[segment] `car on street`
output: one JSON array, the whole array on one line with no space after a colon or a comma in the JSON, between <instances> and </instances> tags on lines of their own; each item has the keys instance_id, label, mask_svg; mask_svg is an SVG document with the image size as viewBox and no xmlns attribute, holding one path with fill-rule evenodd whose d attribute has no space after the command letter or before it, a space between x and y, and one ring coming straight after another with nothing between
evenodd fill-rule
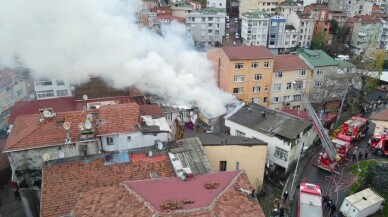
<instances>
[{"instance_id":1,"label":"car on street","mask_svg":"<svg viewBox=\"0 0 388 217\"><path fill-rule=\"evenodd\" d=\"M238 18L235 18L235 23L238 23L239 22Z\"/></svg>"},{"instance_id":2,"label":"car on street","mask_svg":"<svg viewBox=\"0 0 388 217\"><path fill-rule=\"evenodd\" d=\"M229 33L226 33L225 36L227 38L229 38Z\"/></svg>"},{"instance_id":3,"label":"car on street","mask_svg":"<svg viewBox=\"0 0 388 217\"><path fill-rule=\"evenodd\" d=\"M226 17L226 22L229 23L229 16Z\"/></svg>"},{"instance_id":4,"label":"car on street","mask_svg":"<svg viewBox=\"0 0 388 217\"><path fill-rule=\"evenodd\" d=\"M230 25L229 27L229 23L226 23L226 29L229 29Z\"/></svg>"},{"instance_id":5,"label":"car on street","mask_svg":"<svg viewBox=\"0 0 388 217\"><path fill-rule=\"evenodd\" d=\"M239 33L236 32L235 34L235 38L238 39L239 39Z\"/></svg>"}]
</instances>

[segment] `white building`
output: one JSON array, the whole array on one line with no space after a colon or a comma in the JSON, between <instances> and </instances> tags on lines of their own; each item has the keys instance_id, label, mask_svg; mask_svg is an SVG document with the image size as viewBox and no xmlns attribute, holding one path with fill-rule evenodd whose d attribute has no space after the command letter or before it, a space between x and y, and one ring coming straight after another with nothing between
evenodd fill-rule
<instances>
[{"instance_id":1,"label":"white building","mask_svg":"<svg viewBox=\"0 0 388 217\"><path fill-rule=\"evenodd\" d=\"M292 11L288 17L287 24L295 26L294 27L298 33L298 45L301 47L310 47L311 45L312 38L313 34L314 26L315 19L308 15L304 13L300 12L296 12Z\"/></svg>"},{"instance_id":2,"label":"white building","mask_svg":"<svg viewBox=\"0 0 388 217\"><path fill-rule=\"evenodd\" d=\"M267 162L271 165L273 169L279 168L287 172L291 163L296 160L303 145L308 148L313 142L317 135L315 130L310 122L282 112L266 108L257 104L252 103L252 104L245 106L238 110L225 116L225 126L231 135L258 139L268 143L267 150Z\"/></svg>"},{"instance_id":3,"label":"white building","mask_svg":"<svg viewBox=\"0 0 388 217\"><path fill-rule=\"evenodd\" d=\"M388 51L388 21L381 19L382 23L382 28L381 30L382 34L380 44L380 48L386 50L384 51Z\"/></svg>"},{"instance_id":4,"label":"white building","mask_svg":"<svg viewBox=\"0 0 388 217\"><path fill-rule=\"evenodd\" d=\"M36 81L34 82L35 92L37 100L44 99L62 97L71 96L72 94L71 86L69 82L63 80L45 79L41 79L43 80Z\"/></svg>"},{"instance_id":5,"label":"white building","mask_svg":"<svg viewBox=\"0 0 388 217\"><path fill-rule=\"evenodd\" d=\"M265 12L271 15L271 16L275 15L276 11L276 7L281 3L285 1L286 0L265 0L257 1L245 0L241 0L240 3L239 12L240 10L240 16L244 13L248 12L250 10L257 10Z\"/></svg>"},{"instance_id":6,"label":"white building","mask_svg":"<svg viewBox=\"0 0 388 217\"><path fill-rule=\"evenodd\" d=\"M215 8L224 9L222 10L226 11L226 0L208 0L207 3L207 8L211 7Z\"/></svg>"},{"instance_id":7,"label":"white building","mask_svg":"<svg viewBox=\"0 0 388 217\"><path fill-rule=\"evenodd\" d=\"M276 12L276 14L287 19L289 14L291 14L292 11L296 12L299 11L303 11L304 7L303 8L303 3L294 1L286 1L277 5Z\"/></svg>"},{"instance_id":8,"label":"white building","mask_svg":"<svg viewBox=\"0 0 388 217\"><path fill-rule=\"evenodd\" d=\"M252 10L248 12L241 15L241 36L244 45L261 45L266 46L267 44L268 32L268 28L270 16L265 12L262 11Z\"/></svg>"}]
</instances>

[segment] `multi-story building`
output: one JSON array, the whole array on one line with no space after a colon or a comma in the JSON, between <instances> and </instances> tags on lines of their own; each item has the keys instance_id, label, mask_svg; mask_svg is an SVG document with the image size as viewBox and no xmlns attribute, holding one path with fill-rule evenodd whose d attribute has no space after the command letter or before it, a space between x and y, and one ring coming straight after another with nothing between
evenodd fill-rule
<instances>
[{"instance_id":1,"label":"multi-story building","mask_svg":"<svg viewBox=\"0 0 388 217\"><path fill-rule=\"evenodd\" d=\"M285 27L285 31L284 48L284 52L289 51L290 48L293 48L297 46L298 44L298 32L294 27L293 25L286 25Z\"/></svg>"},{"instance_id":2,"label":"multi-story building","mask_svg":"<svg viewBox=\"0 0 388 217\"><path fill-rule=\"evenodd\" d=\"M292 11L288 17L287 24L289 24L293 25L298 32L298 46L301 47L307 47L311 46L312 37L314 28L314 25L315 19L308 15L302 12L296 12Z\"/></svg>"},{"instance_id":3,"label":"multi-story building","mask_svg":"<svg viewBox=\"0 0 388 217\"><path fill-rule=\"evenodd\" d=\"M328 20L328 16L329 12L327 4L322 4L314 3L305 7L304 10L305 13L310 15L311 17L315 19L315 23L314 27L313 36L314 37L318 35L318 33L325 32L328 36L330 27L330 21Z\"/></svg>"},{"instance_id":4,"label":"multi-story building","mask_svg":"<svg viewBox=\"0 0 388 217\"><path fill-rule=\"evenodd\" d=\"M222 9L225 11L226 11L226 0L209 0L207 1L207 5L208 9L210 7Z\"/></svg>"},{"instance_id":5,"label":"multi-story building","mask_svg":"<svg viewBox=\"0 0 388 217\"><path fill-rule=\"evenodd\" d=\"M212 61L213 63L215 75L219 87L227 92L231 93L239 99L247 102L251 102L267 106L271 83L274 61L274 55L264 46L237 46L233 47L225 47L208 51L208 59Z\"/></svg>"},{"instance_id":6,"label":"multi-story building","mask_svg":"<svg viewBox=\"0 0 388 217\"><path fill-rule=\"evenodd\" d=\"M292 54L288 55L275 55L275 59L274 70L272 77L272 83L269 108L279 110L289 108L301 110L305 107L301 99L300 91L294 88L293 83L298 78L303 81L303 89L305 89L307 82L311 76L311 70L307 64L296 54Z\"/></svg>"},{"instance_id":7,"label":"multi-story building","mask_svg":"<svg viewBox=\"0 0 388 217\"><path fill-rule=\"evenodd\" d=\"M193 12L188 14L186 18L186 22L189 30L194 40L196 46L208 48L209 47L214 47L218 43L222 44L222 38L225 34L225 30L226 14L222 9L214 8L207 8L197 12Z\"/></svg>"},{"instance_id":8,"label":"multi-story building","mask_svg":"<svg viewBox=\"0 0 388 217\"><path fill-rule=\"evenodd\" d=\"M374 52L378 47L379 49L383 26L382 22L379 18L375 16L365 15L360 15L348 19L347 23L350 28L350 39L351 37L350 45L353 49L353 53L359 54L363 52L370 54Z\"/></svg>"},{"instance_id":9,"label":"multi-story building","mask_svg":"<svg viewBox=\"0 0 388 217\"><path fill-rule=\"evenodd\" d=\"M35 81L34 84L35 89L36 97L37 100L53 98L71 96L72 94L71 86L69 82L63 80L47 79L40 79L42 80Z\"/></svg>"},{"instance_id":10,"label":"multi-story building","mask_svg":"<svg viewBox=\"0 0 388 217\"><path fill-rule=\"evenodd\" d=\"M374 2L375 1L365 0L328 0L328 7L330 11L342 11L346 13L348 17L351 17L359 15L371 15Z\"/></svg>"},{"instance_id":11,"label":"multi-story building","mask_svg":"<svg viewBox=\"0 0 388 217\"><path fill-rule=\"evenodd\" d=\"M269 16L266 12L254 10L252 10L241 15L241 37L244 45L262 45L266 46L268 34Z\"/></svg>"},{"instance_id":12,"label":"multi-story building","mask_svg":"<svg viewBox=\"0 0 388 217\"><path fill-rule=\"evenodd\" d=\"M194 7L190 4L183 1L176 1L178 2L173 2L168 6L171 6L172 14L174 16L185 18L190 12L195 11Z\"/></svg>"},{"instance_id":13,"label":"multi-story building","mask_svg":"<svg viewBox=\"0 0 388 217\"><path fill-rule=\"evenodd\" d=\"M239 12L240 10L240 16L244 13L248 12L250 10L258 10L266 12L272 16L275 15L277 5L285 1L283 0L265 0L257 1L245 0L241 0L240 3Z\"/></svg>"},{"instance_id":14,"label":"multi-story building","mask_svg":"<svg viewBox=\"0 0 388 217\"><path fill-rule=\"evenodd\" d=\"M346 13L345 13L341 11L330 11L329 9L328 16L328 20L332 20L333 19L337 21L338 22L338 26L341 26L345 24L348 18L347 17Z\"/></svg>"},{"instance_id":15,"label":"multi-story building","mask_svg":"<svg viewBox=\"0 0 388 217\"><path fill-rule=\"evenodd\" d=\"M276 15L276 16L271 17L269 21L269 29L268 33L269 37L268 38L267 47L270 49L283 49L285 44L285 35L286 19L282 17Z\"/></svg>"},{"instance_id":16,"label":"multi-story building","mask_svg":"<svg viewBox=\"0 0 388 217\"><path fill-rule=\"evenodd\" d=\"M387 20L381 19L382 25L381 34L380 49L385 49L383 50L388 51L388 18Z\"/></svg>"},{"instance_id":17,"label":"multi-story building","mask_svg":"<svg viewBox=\"0 0 388 217\"><path fill-rule=\"evenodd\" d=\"M276 14L287 19L289 14L293 11L297 12L298 11L303 11L303 2L300 2L287 0L287 1L281 3L277 5L276 12Z\"/></svg>"}]
</instances>

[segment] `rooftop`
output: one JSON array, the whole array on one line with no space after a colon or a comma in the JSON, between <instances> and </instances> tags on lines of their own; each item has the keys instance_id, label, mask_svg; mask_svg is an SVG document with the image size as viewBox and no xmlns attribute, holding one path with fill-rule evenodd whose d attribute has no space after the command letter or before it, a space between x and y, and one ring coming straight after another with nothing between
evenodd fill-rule
<instances>
[{"instance_id":1,"label":"rooftop","mask_svg":"<svg viewBox=\"0 0 388 217\"><path fill-rule=\"evenodd\" d=\"M386 121L388 121L388 109L385 109L376 114L370 117L371 120Z\"/></svg>"},{"instance_id":2,"label":"rooftop","mask_svg":"<svg viewBox=\"0 0 388 217\"><path fill-rule=\"evenodd\" d=\"M127 103L100 107L99 109L83 111L59 112L49 118L41 120L41 115L37 114L33 115L24 115L17 117L12 130L7 141L5 151L15 151L64 144L66 137L66 132L62 125L67 121L70 125L69 134L72 142L76 142L80 141L80 132L78 127L80 123L85 123L87 114L91 114L93 118L92 122L92 129L96 129L97 135L102 135L137 131L137 125L139 122L139 108L137 104L133 103ZM95 128L98 124L98 129Z\"/></svg>"},{"instance_id":3,"label":"rooftop","mask_svg":"<svg viewBox=\"0 0 388 217\"><path fill-rule=\"evenodd\" d=\"M295 30L295 27L292 25L285 25L285 30Z\"/></svg>"},{"instance_id":4,"label":"rooftop","mask_svg":"<svg viewBox=\"0 0 388 217\"><path fill-rule=\"evenodd\" d=\"M106 188L118 186L122 181L129 181L150 179L150 172L156 172L159 177L169 177L174 176L173 170L170 164L168 156L165 154L148 157L144 154L131 154L129 163L113 164L106 166L104 164L104 159L100 159L89 162L83 162L67 163L43 168L42 175L41 206L41 217L58 216L69 215L75 206L77 211L81 200L85 196L91 195L91 201L90 206L96 206L92 209L86 208L81 210L85 213L75 216L122 216L112 214L121 211L116 208L121 204L120 208L133 207L137 207L131 211L140 209L139 205L145 205L137 203L118 203L117 197L116 193L112 202L108 207L112 209L116 209L116 212L96 215L98 209L106 209L108 206L100 206L103 201L105 205L107 201L98 199L108 199L113 195L102 192L90 194L86 193L92 190L99 191ZM144 217L150 215L140 215Z\"/></svg>"},{"instance_id":5,"label":"rooftop","mask_svg":"<svg viewBox=\"0 0 388 217\"><path fill-rule=\"evenodd\" d=\"M154 20L156 22L163 21L161 22L166 21L170 22L172 21L176 21L180 23L183 23L185 20L185 18L176 16L168 15L159 15L155 17Z\"/></svg>"},{"instance_id":6,"label":"rooftop","mask_svg":"<svg viewBox=\"0 0 388 217\"><path fill-rule=\"evenodd\" d=\"M275 55L275 58L274 71L283 71L281 70L288 71L292 70L305 69L310 67L297 55L292 54L288 55Z\"/></svg>"},{"instance_id":7,"label":"rooftop","mask_svg":"<svg viewBox=\"0 0 388 217\"><path fill-rule=\"evenodd\" d=\"M350 23L355 23L368 24L381 23L381 21L379 17L372 15L359 15L349 18L347 22Z\"/></svg>"},{"instance_id":8,"label":"rooftop","mask_svg":"<svg viewBox=\"0 0 388 217\"><path fill-rule=\"evenodd\" d=\"M280 111L269 109L257 104L252 103L252 104L243 107L234 114L229 117L228 120L236 123L251 129L259 132L268 133L276 135L283 137L287 139L296 139L299 134L311 126L310 122L285 113ZM262 116L264 111L264 117Z\"/></svg>"},{"instance_id":9,"label":"rooftop","mask_svg":"<svg viewBox=\"0 0 388 217\"><path fill-rule=\"evenodd\" d=\"M355 68L356 66L348 61L344 60L334 60L338 63L338 67L341 68Z\"/></svg>"},{"instance_id":10,"label":"rooftop","mask_svg":"<svg viewBox=\"0 0 388 217\"><path fill-rule=\"evenodd\" d=\"M39 109L51 108L56 112L61 112L72 111L76 110L76 105L75 98L73 97L62 97L60 98L47 99L39 100L25 101L21 101L15 102L14 106L13 106L11 114L8 120L8 124L13 124L17 116L23 115L38 114L40 114Z\"/></svg>"},{"instance_id":11,"label":"rooftop","mask_svg":"<svg viewBox=\"0 0 388 217\"><path fill-rule=\"evenodd\" d=\"M306 59L309 63L315 67L333 66L337 66L338 64L338 62L323 51L321 50L312 50L306 49L300 48L302 49L298 49L298 53Z\"/></svg>"},{"instance_id":12,"label":"rooftop","mask_svg":"<svg viewBox=\"0 0 388 217\"><path fill-rule=\"evenodd\" d=\"M153 118L157 118L164 117L164 113L159 105L155 104L147 104L143 105L139 105L140 109L140 113L141 115L152 116Z\"/></svg>"},{"instance_id":13,"label":"rooftop","mask_svg":"<svg viewBox=\"0 0 388 217\"><path fill-rule=\"evenodd\" d=\"M264 46L233 46L231 47L224 47L220 49L224 49L223 50L230 60L246 60L267 59L273 59L274 55Z\"/></svg>"},{"instance_id":14,"label":"rooftop","mask_svg":"<svg viewBox=\"0 0 388 217\"><path fill-rule=\"evenodd\" d=\"M299 7L297 6L302 7L303 7L303 1L302 3L294 1L292 1L288 0L283 2L279 4L278 3L278 7L285 7L289 6L287 7L293 7L291 6L295 7Z\"/></svg>"},{"instance_id":15,"label":"rooftop","mask_svg":"<svg viewBox=\"0 0 388 217\"><path fill-rule=\"evenodd\" d=\"M201 13L206 14L214 14L221 13L225 13L223 9L219 8L212 7L208 7L203 9L202 8Z\"/></svg>"},{"instance_id":16,"label":"rooftop","mask_svg":"<svg viewBox=\"0 0 388 217\"><path fill-rule=\"evenodd\" d=\"M241 192L241 189L250 191L252 189L245 171L232 171L195 176L188 181L183 181L179 178L172 177L154 180L132 181L123 182L122 187L97 189L81 195L75 207L74 212L76 216L103 216L108 212L112 217L111 211L120 215L126 211L131 213L136 212L137 216L183 216L187 217L194 216L224 216L265 217L259 203L256 199L251 198L245 193ZM208 189L204 186L206 182L218 183L216 189ZM166 210L168 204L171 208ZM182 201L190 201L185 203Z\"/></svg>"},{"instance_id":17,"label":"rooftop","mask_svg":"<svg viewBox=\"0 0 388 217\"><path fill-rule=\"evenodd\" d=\"M263 11L262 11L252 10L254 11L250 11L242 14L242 17L251 18L249 19L262 18L269 18L270 16L270 15Z\"/></svg>"},{"instance_id":18,"label":"rooftop","mask_svg":"<svg viewBox=\"0 0 388 217\"><path fill-rule=\"evenodd\" d=\"M232 136L220 133L211 133L191 132L186 132L184 135L185 138L193 138L197 137L201 142L203 146L217 146L230 145L251 146L263 145L267 145L267 143L261 140L257 139L248 138L244 137Z\"/></svg>"},{"instance_id":19,"label":"rooftop","mask_svg":"<svg viewBox=\"0 0 388 217\"><path fill-rule=\"evenodd\" d=\"M310 15L303 12L296 12L297 16L298 14L299 19L303 19L305 20L308 19L313 20L315 19L310 16Z\"/></svg>"},{"instance_id":20,"label":"rooftop","mask_svg":"<svg viewBox=\"0 0 388 217\"><path fill-rule=\"evenodd\" d=\"M102 78L98 77L91 77L90 80L77 86L76 87L75 99L78 100L85 100L85 96L89 99L97 99L114 97L125 96L129 96L129 92L128 89L118 89L114 88L104 80Z\"/></svg>"},{"instance_id":21,"label":"rooftop","mask_svg":"<svg viewBox=\"0 0 388 217\"><path fill-rule=\"evenodd\" d=\"M328 5L327 4L323 4L313 3L304 7L308 7L316 9L328 9Z\"/></svg>"},{"instance_id":22,"label":"rooftop","mask_svg":"<svg viewBox=\"0 0 388 217\"><path fill-rule=\"evenodd\" d=\"M0 89L1 89L10 85L13 85L12 80L14 78L19 76L16 73L8 71L0 71Z\"/></svg>"},{"instance_id":23,"label":"rooftop","mask_svg":"<svg viewBox=\"0 0 388 217\"><path fill-rule=\"evenodd\" d=\"M10 166L8 158L6 154L3 154L3 150L5 146L6 142L6 140L4 139L0 139L0 171L4 171L2 170L9 168Z\"/></svg>"},{"instance_id":24,"label":"rooftop","mask_svg":"<svg viewBox=\"0 0 388 217\"><path fill-rule=\"evenodd\" d=\"M308 120L310 121L311 119L307 111L303 111L291 109L282 109L281 111L286 113L303 119ZM337 118L337 114L333 113L329 113L326 115L325 113L321 119L321 120L325 119L326 120L335 120ZM318 116L319 118L319 114L317 114Z\"/></svg>"}]
</instances>

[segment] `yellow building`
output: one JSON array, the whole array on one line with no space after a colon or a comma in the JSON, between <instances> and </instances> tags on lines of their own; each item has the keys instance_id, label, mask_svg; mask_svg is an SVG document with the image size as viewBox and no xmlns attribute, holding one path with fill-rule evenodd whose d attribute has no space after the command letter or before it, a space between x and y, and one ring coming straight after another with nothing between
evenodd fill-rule
<instances>
[{"instance_id":1,"label":"yellow building","mask_svg":"<svg viewBox=\"0 0 388 217\"><path fill-rule=\"evenodd\" d=\"M214 67L215 77L220 88L234 95L239 99L248 102L257 103L266 106L268 105L274 62L274 55L264 46L236 46L232 47L226 47L209 50L207 54L209 60L212 61Z\"/></svg>"},{"instance_id":2,"label":"yellow building","mask_svg":"<svg viewBox=\"0 0 388 217\"><path fill-rule=\"evenodd\" d=\"M260 190L262 186L264 177L267 148L267 143L257 139L245 138L246 137L231 136L219 133L202 133L189 132L185 133L185 138L198 137L204 148L207 157L212 167L215 172L222 171L245 170L253 187Z\"/></svg>"}]
</instances>

